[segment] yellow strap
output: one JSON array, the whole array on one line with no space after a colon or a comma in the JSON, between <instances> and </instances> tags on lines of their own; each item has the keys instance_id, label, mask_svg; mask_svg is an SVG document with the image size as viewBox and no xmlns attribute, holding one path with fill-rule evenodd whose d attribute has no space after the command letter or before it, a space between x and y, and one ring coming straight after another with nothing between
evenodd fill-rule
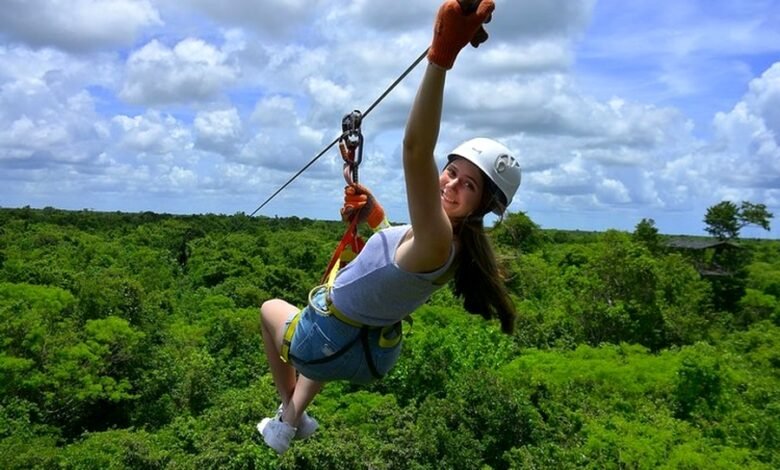
<instances>
[{"instance_id":1,"label":"yellow strap","mask_svg":"<svg viewBox=\"0 0 780 470\"><path fill-rule=\"evenodd\" d=\"M334 264L327 276L326 285L329 292L334 285L337 274L340 268L353 260L357 255L357 254L353 252L351 247L347 245L341 253L339 257L339 262L335 263Z\"/></svg>"},{"instance_id":2,"label":"yellow strap","mask_svg":"<svg viewBox=\"0 0 780 470\"><path fill-rule=\"evenodd\" d=\"M328 311L340 321L354 327L358 328L362 328L364 325L348 317L338 310L332 303L329 298L327 304Z\"/></svg>"},{"instance_id":3,"label":"yellow strap","mask_svg":"<svg viewBox=\"0 0 780 470\"><path fill-rule=\"evenodd\" d=\"M400 321L398 324L396 324L384 327L381 330L378 343L380 347L385 348L392 348L396 346L401 340L403 336L402 325ZM385 337L385 333L392 331L397 327L399 329L396 336L389 339Z\"/></svg>"},{"instance_id":4,"label":"yellow strap","mask_svg":"<svg viewBox=\"0 0 780 470\"><path fill-rule=\"evenodd\" d=\"M301 311L298 311L288 325L285 331L282 344L280 353L280 357L283 362L288 363L289 361L289 353L291 342L293 336L298 322L300 318Z\"/></svg>"},{"instance_id":5,"label":"yellow strap","mask_svg":"<svg viewBox=\"0 0 780 470\"><path fill-rule=\"evenodd\" d=\"M346 264L352 260L357 256L351 249L350 247L346 247L340 256L340 263L336 263L328 274L326 283L327 301L327 307L329 312L342 322L354 327L360 328L365 325L349 318L337 309L332 303L330 299L329 294L335 284L335 280L342 263Z\"/></svg>"},{"instance_id":6,"label":"yellow strap","mask_svg":"<svg viewBox=\"0 0 780 470\"><path fill-rule=\"evenodd\" d=\"M335 281L335 279L340 268L339 263L336 263L328 274L326 284L327 292L331 292L329 291L333 288Z\"/></svg>"}]
</instances>

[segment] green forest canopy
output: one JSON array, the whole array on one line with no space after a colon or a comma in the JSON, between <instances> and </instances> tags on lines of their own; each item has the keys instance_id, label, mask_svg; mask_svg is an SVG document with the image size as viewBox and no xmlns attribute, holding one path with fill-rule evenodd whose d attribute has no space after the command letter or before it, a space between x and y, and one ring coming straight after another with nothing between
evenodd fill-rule
<instances>
[{"instance_id":1,"label":"green forest canopy","mask_svg":"<svg viewBox=\"0 0 780 470\"><path fill-rule=\"evenodd\" d=\"M314 438L295 445L280 459L258 439L253 425L279 405L258 335L258 305L276 296L300 303L318 279L344 227L340 223L291 218L251 218L246 216L131 214L0 208L0 460L4 468L598 468L779 468L780 459L780 241L742 241L738 250L714 253L671 250L647 225L633 234L619 232L589 233L542 230L523 214L513 214L490 234L506 267L507 284L520 314L515 335L502 335L496 325L466 313L446 288L418 311L398 365L384 381L363 387L330 383L309 409L322 426ZM702 266L723 266L724 276L701 276Z\"/></svg>"}]
</instances>

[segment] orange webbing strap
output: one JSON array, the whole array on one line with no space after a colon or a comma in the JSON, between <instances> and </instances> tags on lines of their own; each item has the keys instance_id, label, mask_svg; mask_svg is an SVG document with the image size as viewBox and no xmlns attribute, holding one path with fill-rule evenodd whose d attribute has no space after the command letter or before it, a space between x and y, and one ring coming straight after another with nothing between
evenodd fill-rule
<instances>
[{"instance_id":1,"label":"orange webbing strap","mask_svg":"<svg viewBox=\"0 0 780 470\"><path fill-rule=\"evenodd\" d=\"M321 283L325 283L333 269L337 271L345 264L350 261L362 250L364 243L357 233L358 218L355 214L352 219L339 244L333 254L321 279ZM348 246L350 250L346 250Z\"/></svg>"}]
</instances>

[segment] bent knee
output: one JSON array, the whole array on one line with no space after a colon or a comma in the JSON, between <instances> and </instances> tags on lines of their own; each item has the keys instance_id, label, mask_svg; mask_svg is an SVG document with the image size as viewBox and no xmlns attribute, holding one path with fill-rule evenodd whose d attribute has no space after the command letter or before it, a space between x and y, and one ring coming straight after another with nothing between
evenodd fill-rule
<instances>
[{"instance_id":1,"label":"bent knee","mask_svg":"<svg viewBox=\"0 0 780 470\"><path fill-rule=\"evenodd\" d=\"M265 315L272 314L277 311L285 309L289 305L286 301L277 298L275 299L266 300L260 307L261 315Z\"/></svg>"},{"instance_id":2,"label":"bent knee","mask_svg":"<svg viewBox=\"0 0 780 470\"><path fill-rule=\"evenodd\" d=\"M278 303L279 299L270 299L272 300L267 300L263 302L260 308L259 321L263 323L264 318L268 317L274 309L274 305Z\"/></svg>"},{"instance_id":3,"label":"bent knee","mask_svg":"<svg viewBox=\"0 0 780 470\"><path fill-rule=\"evenodd\" d=\"M264 302L260 308L260 322L262 323L276 320L280 318L286 318L289 314L291 310L298 310L287 302L281 299L272 299Z\"/></svg>"}]
</instances>

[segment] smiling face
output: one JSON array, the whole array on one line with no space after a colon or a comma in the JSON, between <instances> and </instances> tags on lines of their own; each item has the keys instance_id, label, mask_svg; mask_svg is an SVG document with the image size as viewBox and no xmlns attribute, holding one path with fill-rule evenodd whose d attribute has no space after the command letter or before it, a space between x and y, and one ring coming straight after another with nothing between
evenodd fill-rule
<instances>
[{"instance_id":1,"label":"smiling face","mask_svg":"<svg viewBox=\"0 0 780 470\"><path fill-rule=\"evenodd\" d=\"M442 206L451 221L462 219L467 217L476 211L480 205L484 188L483 174L478 167L465 159L456 157L447 165L440 175L439 184Z\"/></svg>"}]
</instances>

